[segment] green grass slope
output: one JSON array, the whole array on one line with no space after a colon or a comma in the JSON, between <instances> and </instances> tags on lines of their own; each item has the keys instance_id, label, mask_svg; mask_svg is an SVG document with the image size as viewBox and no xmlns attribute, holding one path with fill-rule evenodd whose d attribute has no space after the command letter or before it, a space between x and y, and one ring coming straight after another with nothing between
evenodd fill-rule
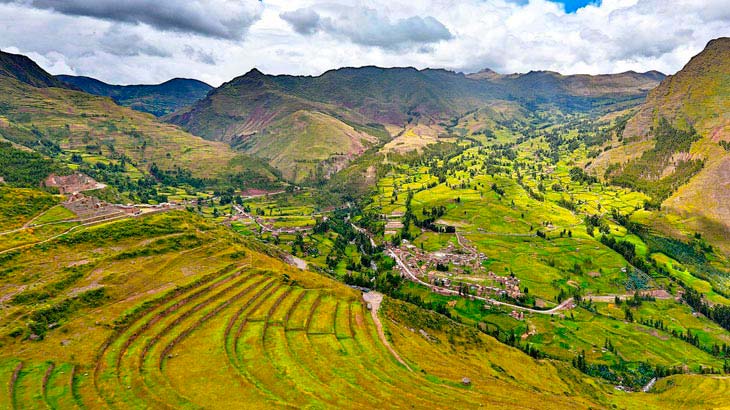
<instances>
[{"instance_id":1,"label":"green grass slope","mask_svg":"<svg viewBox=\"0 0 730 410\"><path fill-rule=\"evenodd\" d=\"M376 137L359 130L337 119L320 112L305 111L301 110L293 113L260 133L241 140L237 147L252 155L267 159L272 166L281 171L284 178L297 182L313 182L327 178L332 174L342 169L352 160L378 141Z\"/></svg>"},{"instance_id":2,"label":"green grass slope","mask_svg":"<svg viewBox=\"0 0 730 410\"><path fill-rule=\"evenodd\" d=\"M666 210L678 216L686 230L704 232L727 252L730 251L726 241L730 228L730 205L727 200L730 190L730 156L727 149L730 144L730 38L721 38L711 41L701 53L691 59L683 69L666 79L648 95L646 103L641 106L637 114L629 120L623 133L623 142L619 142L619 149L625 154L612 150L602 155L615 163L621 163L638 156L649 158L647 165L659 171L655 176L644 175L645 179L652 182L668 176L675 176L671 194L663 204ZM652 154L651 149L661 138L662 130L667 128L662 123L663 119L680 131L674 133L669 140L670 144L678 145L676 149L659 156ZM681 142L683 134L697 131L697 136L688 140L691 145ZM702 162L702 169L695 166Z\"/></svg>"},{"instance_id":3,"label":"green grass slope","mask_svg":"<svg viewBox=\"0 0 730 410\"><path fill-rule=\"evenodd\" d=\"M207 140L191 135L172 125L159 122L150 116L116 104L108 98L93 96L82 92L57 88L37 88L0 75L0 137L51 156L66 152L74 152L112 158L125 157L139 169L147 171L154 162L161 169L169 170L177 167L191 171L194 176L201 178L215 178L238 169L237 165L229 166L239 154L225 144Z\"/></svg>"}]
</instances>

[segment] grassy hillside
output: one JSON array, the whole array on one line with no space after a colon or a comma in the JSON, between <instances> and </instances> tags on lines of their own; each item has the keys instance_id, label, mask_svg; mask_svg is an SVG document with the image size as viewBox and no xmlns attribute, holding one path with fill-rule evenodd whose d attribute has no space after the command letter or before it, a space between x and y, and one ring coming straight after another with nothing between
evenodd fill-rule
<instances>
[{"instance_id":1,"label":"grassy hillside","mask_svg":"<svg viewBox=\"0 0 730 410\"><path fill-rule=\"evenodd\" d=\"M249 179L256 186L275 183L278 178L270 168L235 151L223 143L205 140L187 133L175 126L157 121L154 117L116 104L110 98L94 96L78 91L55 88L36 88L7 77L0 78L0 137L56 159L56 163L65 163L74 168L81 168L106 182L116 182L118 177L110 174L109 164L118 167L124 178L138 179L142 176L156 173L155 177L160 178L167 172L178 182L189 181L193 178L210 181L236 179L244 187Z\"/></svg>"},{"instance_id":2,"label":"grassy hillside","mask_svg":"<svg viewBox=\"0 0 730 410\"><path fill-rule=\"evenodd\" d=\"M544 76L538 73L494 79L473 78L449 71L426 69L363 67L332 70L316 77L285 76L270 76L254 70L223 85L208 97L189 110L169 117L168 121L181 125L192 132L210 139L227 140L233 135L256 131L274 119L298 109L317 106L324 112L339 112L341 116L360 122L371 122L401 126L416 121L427 125L445 120L497 99L517 100L523 103L540 104L558 102L571 97L579 97L585 94L585 102L608 97L641 97L661 78L654 74L636 74L625 80L606 75L604 80L585 81L575 76L561 77L555 73ZM571 80L552 82L547 80L559 77ZM220 120L229 119L220 125L212 118ZM245 105L234 105L238 101L248 101Z\"/></svg>"},{"instance_id":3,"label":"grassy hillside","mask_svg":"<svg viewBox=\"0 0 730 410\"><path fill-rule=\"evenodd\" d=\"M730 229L730 206L726 199L730 193L730 186L727 182L730 175L730 119L727 115L730 109L730 38L721 38L712 41L678 73L665 79L658 87L650 92L646 102L628 122L619 139L612 144L618 147L603 154L604 162L621 163L628 160L645 162L656 171L639 176L653 183L669 177L669 191L655 196L658 203L664 200L663 207L677 219L685 232L700 231L705 233L727 252L730 252L726 239ZM652 146L659 146L668 124L677 130L670 139L677 148L657 157L651 150ZM696 132L696 136L681 142L684 134L692 134Z\"/></svg>"},{"instance_id":4,"label":"grassy hillside","mask_svg":"<svg viewBox=\"0 0 730 410\"><path fill-rule=\"evenodd\" d=\"M92 78L87 77L60 75L56 77L65 83L73 85L86 92L91 94L110 97L120 105L140 111L149 113L159 117L173 112L179 109L192 104L201 99L213 88L207 84L197 80L176 78L160 84L150 85L111 85Z\"/></svg>"},{"instance_id":5,"label":"grassy hillside","mask_svg":"<svg viewBox=\"0 0 730 410\"><path fill-rule=\"evenodd\" d=\"M297 182L315 182L327 178L333 173L342 169L351 161L377 142L377 138L323 113L302 110L295 112L263 131L236 142L236 147L252 155L266 159L272 166L281 171L284 178Z\"/></svg>"}]
</instances>

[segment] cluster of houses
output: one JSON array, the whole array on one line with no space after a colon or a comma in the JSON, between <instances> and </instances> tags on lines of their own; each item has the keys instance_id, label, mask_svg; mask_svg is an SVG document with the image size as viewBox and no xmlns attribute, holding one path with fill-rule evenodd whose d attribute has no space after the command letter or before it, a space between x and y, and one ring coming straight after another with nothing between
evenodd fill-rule
<instances>
[{"instance_id":1,"label":"cluster of houses","mask_svg":"<svg viewBox=\"0 0 730 410\"><path fill-rule=\"evenodd\" d=\"M518 278L511 276L500 276L490 271L488 274L488 279L489 279L500 284L504 291L506 295L514 299L521 297L520 282Z\"/></svg>"},{"instance_id":2,"label":"cluster of houses","mask_svg":"<svg viewBox=\"0 0 730 410\"><path fill-rule=\"evenodd\" d=\"M515 319L518 320L524 320L524 313L525 312L521 311L512 310L509 315Z\"/></svg>"},{"instance_id":3,"label":"cluster of houses","mask_svg":"<svg viewBox=\"0 0 730 410\"><path fill-rule=\"evenodd\" d=\"M450 242L443 250L436 252L427 252L412 244L407 241L403 241L400 247L391 249L407 267L412 272L426 282L432 285L434 292L448 294L454 291L465 291L464 286L468 287L468 293L481 297L494 296L506 296L517 299L522 295L520 288L520 280L512 276L500 276L491 271L487 273L481 263L488 258L466 242L460 240L462 247L458 248Z\"/></svg>"}]
</instances>

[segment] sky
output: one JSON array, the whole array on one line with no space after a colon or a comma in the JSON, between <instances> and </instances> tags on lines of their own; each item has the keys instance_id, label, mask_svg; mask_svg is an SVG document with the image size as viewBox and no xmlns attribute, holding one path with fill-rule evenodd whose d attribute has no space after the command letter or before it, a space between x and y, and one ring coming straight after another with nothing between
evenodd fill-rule
<instances>
[{"instance_id":1,"label":"sky","mask_svg":"<svg viewBox=\"0 0 730 410\"><path fill-rule=\"evenodd\" d=\"M551 70L567 74L584 73L591 74L657 70L668 74L675 73L711 39L730 35L730 7L727 0L350 0L0 0L0 50L28 55L52 74L86 75L114 84L159 83L174 77L196 78L216 86L256 67L267 74L318 75L327 70L347 66L377 65L385 67L404 66L441 68L470 73L486 68L505 73Z\"/></svg>"}]
</instances>

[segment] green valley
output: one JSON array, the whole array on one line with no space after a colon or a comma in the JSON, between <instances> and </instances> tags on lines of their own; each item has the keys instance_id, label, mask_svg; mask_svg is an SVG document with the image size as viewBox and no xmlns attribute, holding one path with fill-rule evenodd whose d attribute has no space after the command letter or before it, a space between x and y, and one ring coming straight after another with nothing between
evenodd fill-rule
<instances>
[{"instance_id":1,"label":"green valley","mask_svg":"<svg viewBox=\"0 0 730 410\"><path fill-rule=\"evenodd\" d=\"M0 52L0 385L0 409L405 408L588 409L730 409L730 248L727 203L729 145L730 38L717 38L674 75L629 71L602 75L564 74L543 70L503 75L489 69L468 73L432 68L344 67L313 76L264 74L256 68L215 88L197 80L175 79L156 85L111 85L87 76L51 75L26 56ZM332 18L304 12L295 15L317 26L297 27L285 13L279 16L313 39L336 26ZM186 37L169 15L125 19L139 31L161 24L175 36ZM212 38L227 27L209 26L191 17L184 23ZM202 53L184 44L189 59ZM405 19L390 25L392 31L413 21ZM436 23L426 18L419 27L424 31ZM78 14L92 20L98 9ZM118 50L139 58L137 50Z\"/></svg>"}]
</instances>

